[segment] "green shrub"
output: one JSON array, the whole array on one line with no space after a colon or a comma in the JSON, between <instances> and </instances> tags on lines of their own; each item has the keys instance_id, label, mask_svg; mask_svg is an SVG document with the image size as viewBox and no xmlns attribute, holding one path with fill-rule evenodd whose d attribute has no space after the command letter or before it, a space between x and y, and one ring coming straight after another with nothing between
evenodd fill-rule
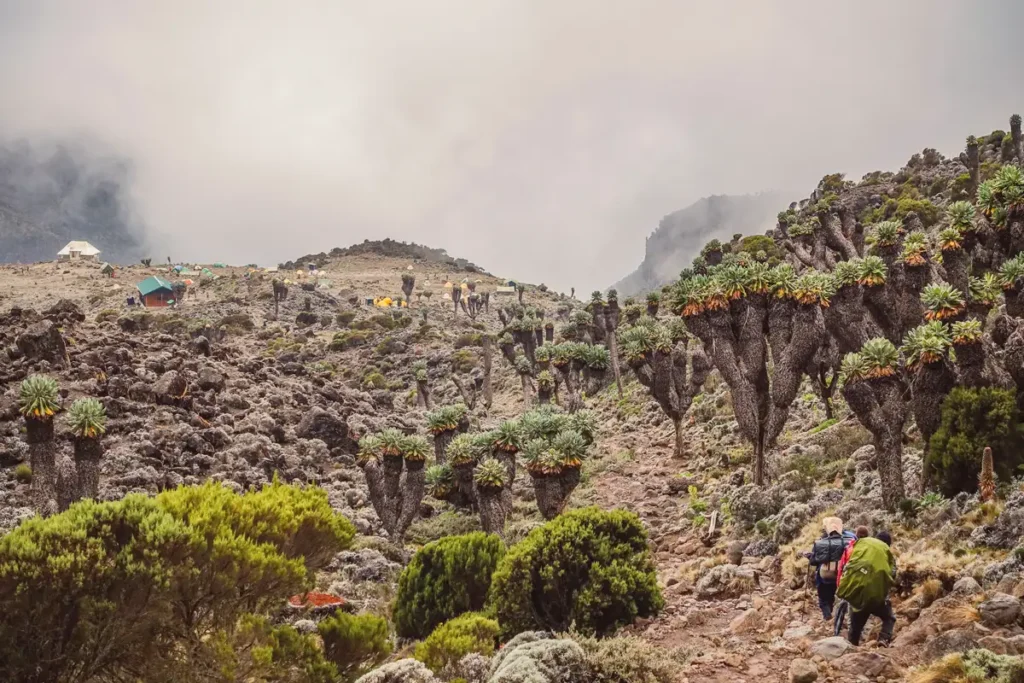
<instances>
[{"instance_id":1,"label":"green shrub","mask_svg":"<svg viewBox=\"0 0 1024 683\"><path fill-rule=\"evenodd\" d=\"M81 501L57 516L30 518L0 539L0 629L0 660L5 663L6 680L70 680L87 670L95 680L138 680L140 671L147 671L147 680L211 680L224 671L246 671L246 680L267 667L294 667L324 672L308 640L291 630L271 628L264 619L289 596L307 590L313 573L350 545L355 531L349 522L332 511L324 490L275 484L241 496L213 482L200 487L180 487L152 497L134 494L114 502ZM273 680L308 680L304 678L264 676Z\"/></svg>"},{"instance_id":2,"label":"green shrub","mask_svg":"<svg viewBox=\"0 0 1024 683\"><path fill-rule=\"evenodd\" d=\"M398 353L404 348L403 344L398 340L389 336L379 343L374 349L374 353L379 356L386 356Z\"/></svg>"},{"instance_id":3,"label":"green shrub","mask_svg":"<svg viewBox=\"0 0 1024 683\"><path fill-rule=\"evenodd\" d=\"M100 323L117 319L118 315L118 311L114 309L103 309L97 314L95 319L97 323Z\"/></svg>"},{"instance_id":4,"label":"green shrub","mask_svg":"<svg viewBox=\"0 0 1024 683\"><path fill-rule=\"evenodd\" d=\"M318 630L323 642L324 656L333 663L344 681L353 681L385 660L392 651L387 620L380 617L367 614L357 616L338 611L335 615L321 621L318 625Z\"/></svg>"},{"instance_id":5,"label":"green shrub","mask_svg":"<svg viewBox=\"0 0 1024 683\"><path fill-rule=\"evenodd\" d=\"M604 511L594 508L585 508L563 514L533 531L521 542L512 548L495 571L488 604L497 618L506 637L527 630L566 631L572 623L584 635L608 635L618 627L632 623L637 616L646 617L656 614L663 605L645 531L637 515L622 510Z\"/></svg>"},{"instance_id":6,"label":"green shrub","mask_svg":"<svg viewBox=\"0 0 1024 683\"><path fill-rule=\"evenodd\" d=\"M963 653L953 653L921 669L915 670L911 680L934 683L1021 683L1024 679L1024 659L1018 656L1000 655L985 649L973 649Z\"/></svg>"},{"instance_id":7,"label":"green shrub","mask_svg":"<svg viewBox=\"0 0 1024 683\"><path fill-rule=\"evenodd\" d=\"M393 616L397 632L402 637L423 638L440 624L466 612L479 611L485 604L495 569L506 551L499 536L476 532L460 536L444 538L426 545L418 551L400 575Z\"/></svg>"},{"instance_id":8,"label":"green shrub","mask_svg":"<svg viewBox=\"0 0 1024 683\"><path fill-rule=\"evenodd\" d=\"M904 197L898 200L895 213L895 217L904 221L911 212L915 212L921 220L923 224L926 228L935 224L940 219L941 211L939 207L927 199L913 199Z\"/></svg>"},{"instance_id":9,"label":"green shrub","mask_svg":"<svg viewBox=\"0 0 1024 683\"><path fill-rule=\"evenodd\" d=\"M930 440L929 465L944 494L951 496L961 491L976 492L983 448L992 447L996 474L1006 482L1022 462L1019 416L1014 393L1003 389L988 387L978 389L955 387L944 400L941 409L941 425Z\"/></svg>"},{"instance_id":10,"label":"green shrub","mask_svg":"<svg viewBox=\"0 0 1024 683\"><path fill-rule=\"evenodd\" d=\"M477 364L477 360L474 353L467 349L461 349L454 352L451 357L451 364L453 372L462 373L467 373L473 370Z\"/></svg>"},{"instance_id":11,"label":"green shrub","mask_svg":"<svg viewBox=\"0 0 1024 683\"><path fill-rule=\"evenodd\" d=\"M343 311L335 315L335 321L338 326L347 326L355 319L356 315L356 311Z\"/></svg>"},{"instance_id":12,"label":"green shrub","mask_svg":"<svg viewBox=\"0 0 1024 683\"><path fill-rule=\"evenodd\" d=\"M482 346L482 335L479 333L464 333L459 335L454 343L454 348L459 349L471 346Z\"/></svg>"},{"instance_id":13,"label":"green shrub","mask_svg":"<svg viewBox=\"0 0 1024 683\"><path fill-rule=\"evenodd\" d=\"M367 389L386 389L388 385L388 380L378 371L372 370L363 377L363 386Z\"/></svg>"},{"instance_id":14,"label":"green shrub","mask_svg":"<svg viewBox=\"0 0 1024 683\"><path fill-rule=\"evenodd\" d=\"M740 251L749 253L753 255L760 251L764 251L770 264L778 263L783 256L773 239L765 235L751 235L742 238L740 242Z\"/></svg>"},{"instance_id":15,"label":"green shrub","mask_svg":"<svg viewBox=\"0 0 1024 683\"><path fill-rule=\"evenodd\" d=\"M584 680L605 683L659 683L676 680L685 659L681 652L656 646L636 636L621 636L602 639L586 637L574 633L570 636L580 645L585 654L585 671Z\"/></svg>"},{"instance_id":16,"label":"green shrub","mask_svg":"<svg viewBox=\"0 0 1024 683\"><path fill-rule=\"evenodd\" d=\"M435 673L440 674L443 670L456 664L467 654L476 653L489 657L494 653L496 640L499 632L498 623L479 613L467 613L440 625L421 643L415 648L415 658L421 661Z\"/></svg>"},{"instance_id":17,"label":"green shrub","mask_svg":"<svg viewBox=\"0 0 1024 683\"><path fill-rule=\"evenodd\" d=\"M407 538L410 543L421 545L447 537L467 534L481 530L479 515L465 515L450 510L446 510L427 518L422 518L414 522L410 527L407 533Z\"/></svg>"},{"instance_id":18,"label":"green shrub","mask_svg":"<svg viewBox=\"0 0 1024 683\"><path fill-rule=\"evenodd\" d=\"M26 463L21 463L15 468L14 475L16 481L25 484L31 483L33 474L30 465Z\"/></svg>"},{"instance_id":19,"label":"green shrub","mask_svg":"<svg viewBox=\"0 0 1024 683\"><path fill-rule=\"evenodd\" d=\"M374 333L370 330L348 330L335 333L329 346L330 351L341 351L352 348L365 345Z\"/></svg>"}]
</instances>

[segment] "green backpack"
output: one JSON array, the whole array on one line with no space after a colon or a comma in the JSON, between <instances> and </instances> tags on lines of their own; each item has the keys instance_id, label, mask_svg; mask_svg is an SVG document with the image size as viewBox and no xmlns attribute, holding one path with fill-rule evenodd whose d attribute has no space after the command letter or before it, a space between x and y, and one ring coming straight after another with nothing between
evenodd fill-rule
<instances>
[{"instance_id":1,"label":"green backpack","mask_svg":"<svg viewBox=\"0 0 1024 683\"><path fill-rule=\"evenodd\" d=\"M882 541L874 538L864 538L858 540L853 547L850 558L843 570L837 596L845 600L858 611L871 606L884 604L894 580L892 574L894 558L888 545Z\"/></svg>"}]
</instances>

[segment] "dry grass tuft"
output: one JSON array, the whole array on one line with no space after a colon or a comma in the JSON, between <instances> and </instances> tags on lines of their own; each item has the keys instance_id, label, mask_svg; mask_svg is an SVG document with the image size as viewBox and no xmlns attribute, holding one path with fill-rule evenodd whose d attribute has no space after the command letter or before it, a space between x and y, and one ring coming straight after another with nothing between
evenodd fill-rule
<instances>
[{"instance_id":1,"label":"dry grass tuft","mask_svg":"<svg viewBox=\"0 0 1024 683\"><path fill-rule=\"evenodd\" d=\"M920 603L922 607L928 607L944 594L945 592L942 582L935 578L928 578L920 586L917 592L920 599Z\"/></svg>"},{"instance_id":2,"label":"dry grass tuft","mask_svg":"<svg viewBox=\"0 0 1024 683\"><path fill-rule=\"evenodd\" d=\"M972 683L967 676L966 666L960 653L955 653L949 655L925 668L911 673L907 679L912 683Z\"/></svg>"}]
</instances>

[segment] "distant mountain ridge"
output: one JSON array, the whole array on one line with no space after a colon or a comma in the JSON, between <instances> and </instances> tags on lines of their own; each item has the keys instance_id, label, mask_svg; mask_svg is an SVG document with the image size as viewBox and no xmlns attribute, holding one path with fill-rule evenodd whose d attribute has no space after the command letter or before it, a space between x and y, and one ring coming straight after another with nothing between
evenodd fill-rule
<instances>
[{"instance_id":1,"label":"distant mountain ridge","mask_svg":"<svg viewBox=\"0 0 1024 683\"><path fill-rule=\"evenodd\" d=\"M688 267L704 245L712 239L727 241L736 233L761 234L774 227L778 213L788 203L784 194L776 192L765 192L754 195L714 195L704 198L685 208L665 216L647 239L644 259L637 269L613 285L621 296L630 296L656 289L677 278L681 269Z\"/></svg>"},{"instance_id":2,"label":"distant mountain ridge","mask_svg":"<svg viewBox=\"0 0 1024 683\"><path fill-rule=\"evenodd\" d=\"M55 259L57 251L71 240L86 240L101 250L102 260L120 263L133 263L146 254L142 226L134 215L128 197L129 165L121 159L96 153L79 144L37 143L22 140L8 145L0 144L0 262L28 263Z\"/></svg>"}]
</instances>

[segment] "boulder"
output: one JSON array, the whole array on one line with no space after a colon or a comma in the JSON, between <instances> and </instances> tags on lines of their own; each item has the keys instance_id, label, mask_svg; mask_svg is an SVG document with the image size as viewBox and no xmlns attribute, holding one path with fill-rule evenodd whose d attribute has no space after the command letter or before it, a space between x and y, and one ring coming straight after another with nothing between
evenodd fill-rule
<instances>
[{"instance_id":1,"label":"boulder","mask_svg":"<svg viewBox=\"0 0 1024 683\"><path fill-rule=\"evenodd\" d=\"M965 576L956 581L953 587L953 594L965 596L974 595L982 591L981 587L973 577Z\"/></svg>"},{"instance_id":2,"label":"boulder","mask_svg":"<svg viewBox=\"0 0 1024 683\"><path fill-rule=\"evenodd\" d=\"M187 381L176 371L173 370L163 373L158 380L152 385L152 394L156 402L163 405L177 405L180 400L184 397L187 391Z\"/></svg>"},{"instance_id":3,"label":"boulder","mask_svg":"<svg viewBox=\"0 0 1024 683\"><path fill-rule=\"evenodd\" d=\"M925 645L925 653L928 659L937 659L951 653L962 652L976 648L982 635L972 626L948 630L932 638L928 639Z\"/></svg>"},{"instance_id":4,"label":"boulder","mask_svg":"<svg viewBox=\"0 0 1024 683\"><path fill-rule=\"evenodd\" d=\"M729 544L726 554L729 564L739 565L742 563L743 555L747 543L743 541L734 541Z\"/></svg>"},{"instance_id":5,"label":"boulder","mask_svg":"<svg viewBox=\"0 0 1024 683\"><path fill-rule=\"evenodd\" d=\"M17 337L15 343L20 353L26 358L33 361L43 360L63 364L67 354L65 342L58 328L51 320L45 319L33 324L23 333Z\"/></svg>"},{"instance_id":6,"label":"boulder","mask_svg":"<svg viewBox=\"0 0 1024 683\"><path fill-rule=\"evenodd\" d=\"M805 659L797 658L791 662L789 670L789 683L814 683L818 678L818 670L817 665L813 662Z\"/></svg>"},{"instance_id":7,"label":"boulder","mask_svg":"<svg viewBox=\"0 0 1024 683\"><path fill-rule=\"evenodd\" d=\"M698 581L695 588L696 595L700 599L714 599L733 598L743 594L751 593L758 585L758 579L756 571L752 568L727 564L713 567L702 577Z\"/></svg>"},{"instance_id":8,"label":"boulder","mask_svg":"<svg viewBox=\"0 0 1024 683\"><path fill-rule=\"evenodd\" d=\"M192 339L191 343L191 347L194 353L209 357L211 353L211 347L209 339L206 336L200 335Z\"/></svg>"},{"instance_id":9,"label":"boulder","mask_svg":"<svg viewBox=\"0 0 1024 683\"><path fill-rule=\"evenodd\" d=\"M59 322L81 322L85 320L85 316L77 304L67 299L60 299L59 301L44 312L45 316Z\"/></svg>"},{"instance_id":10,"label":"boulder","mask_svg":"<svg viewBox=\"0 0 1024 683\"><path fill-rule=\"evenodd\" d=\"M837 670L846 674L849 678L843 680L853 680L861 676L871 679L883 678L888 679L902 679L903 673L900 667L884 654L877 652L863 651L865 652L851 652L840 657L833 662L833 667Z\"/></svg>"},{"instance_id":11,"label":"boulder","mask_svg":"<svg viewBox=\"0 0 1024 683\"><path fill-rule=\"evenodd\" d=\"M811 645L810 650L811 655L818 656L827 661L836 659L844 655L848 651L854 647L847 639L841 636L833 636L817 641Z\"/></svg>"},{"instance_id":12,"label":"boulder","mask_svg":"<svg viewBox=\"0 0 1024 683\"><path fill-rule=\"evenodd\" d=\"M756 609L750 608L739 615L732 620L729 625L728 630L732 635L738 635L755 631L759 629L763 623L761 616Z\"/></svg>"},{"instance_id":13,"label":"boulder","mask_svg":"<svg viewBox=\"0 0 1024 683\"><path fill-rule=\"evenodd\" d=\"M982 623L988 626L997 627L1008 626L1017 621L1021 611L1020 600L1006 593L998 593L978 605Z\"/></svg>"},{"instance_id":14,"label":"boulder","mask_svg":"<svg viewBox=\"0 0 1024 683\"><path fill-rule=\"evenodd\" d=\"M225 385L225 377L213 367L207 366L199 370L197 383L202 390L211 390L218 392L224 389Z\"/></svg>"},{"instance_id":15,"label":"boulder","mask_svg":"<svg viewBox=\"0 0 1024 683\"><path fill-rule=\"evenodd\" d=\"M319 408L313 408L304 416L295 429L296 437L310 439L320 439L331 449L338 447L352 452L358 445L351 437L348 425L345 421L332 413Z\"/></svg>"},{"instance_id":16,"label":"boulder","mask_svg":"<svg viewBox=\"0 0 1024 683\"><path fill-rule=\"evenodd\" d=\"M996 548L1011 549L1017 545L1024 534L1024 492L1017 491L1008 499L1003 510L992 524L979 526L971 533L970 540L973 545Z\"/></svg>"}]
</instances>

